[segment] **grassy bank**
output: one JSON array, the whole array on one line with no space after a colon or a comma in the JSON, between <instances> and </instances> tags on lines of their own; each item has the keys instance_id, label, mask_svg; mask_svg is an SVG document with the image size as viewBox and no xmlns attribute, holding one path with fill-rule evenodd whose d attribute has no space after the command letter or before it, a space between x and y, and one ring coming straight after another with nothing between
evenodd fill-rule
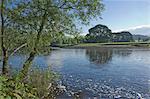
<instances>
[{"instance_id":1,"label":"grassy bank","mask_svg":"<svg viewBox=\"0 0 150 99\"><path fill-rule=\"evenodd\" d=\"M69 47L77 48L88 47L150 47L150 42L111 42L109 43L84 43L72 46L66 46Z\"/></svg>"}]
</instances>

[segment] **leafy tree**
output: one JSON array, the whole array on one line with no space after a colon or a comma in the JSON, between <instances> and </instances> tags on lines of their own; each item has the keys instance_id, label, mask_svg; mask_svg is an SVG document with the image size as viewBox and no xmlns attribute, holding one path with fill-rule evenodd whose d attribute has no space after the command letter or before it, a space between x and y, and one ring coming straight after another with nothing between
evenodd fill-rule
<instances>
[{"instance_id":1,"label":"leafy tree","mask_svg":"<svg viewBox=\"0 0 150 99\"><path fill-rule=\"evenodd\" d=\"M65 34L62 32L57 32L59 33L54 33L52 36L51 41L52 39L51 44L52 46L58 44L63 44L63 43L65 39Z\"/></svg>"},{"instance_id":2,"label":"leafy tree","mask_svg":"<svg viewBox=\"0 0 150 99\"><path fill-rule=\"evenodd\" d=\"M13 20L11 20L15 18L13 17L17 17L15 13L17 12L19 13L24 8L23 3L21 7L20 6L16 6L18 5L16 1L16 4L13 2L17 0L1 0L1 4L0 8L1 12L0 15L1 13L1 29L0 27L1 31L1 37L0 35L1 43L1 48L2 64L2 73L6 75L8 75L8 67L9 69L8 62L9 56L12 55L18 50L26 45L27 44L23 44L21 34L19 33L20 29L18 29L18 32L14 27L15 24ZM16 8L18 9L13 9Z\"/></svg>"},{"instance_id":3,"label":"leafy tree","mask_svg":"<svg viewBox=\"0 0 150 99\"><path fill-rule=\"evenodd\" d=\"M87 42L94 42L92 43L97 42L107 42L111 41L111 31L107 26L99 24L100 25L97 25L94 27L90 29L89 30L89 34L86 35Z\"/></svg>"},{"instance_id":4,"label":"leafy tree","mask_svg":"<svg viewBox=\"0 0 150 99\"><path fill-rule=\"evenodd\" d=\"M133 41L133 37L131 33L127 31L123 31L121 32L113 33L113 41L116 42L128 42Z\"/></svg>"},{"instance_id":5,"label":"leafy tree","mask_svg":"<svg viewBox=\"0 0 150 99\"><path fill-rule=\"evenodd\" d=\"M26 5L24 10L22 11L21 15L19 14L16 16L20 16L16 19L14 18L17 26L18 24L20 28L24 31L28 33L33 34L32 39L33 37L33 41L31 41L32 43L28 46L32 49L28 57L23 66L23 68L20 74L19 78L23 79L24 78L25 78L30 67L34 58L38 51L38 48L42 45L43 47L43 43L41 43L42 39L43 39L43 35L47 37L51 37L53 33L61 33L59 32L67 33L69 34L74 32L76 29L74 24L74 20L77 20L84 24L87 24L91 18L95 17L100 14L103 9L103 6L100 0L43 0L30 0L25 2L28 4Z\"/></svg>"},{"instance_id":6,"label":"leafy tree","mask_svg":"<svg viewBox=\"0 0 150 99\"><path fill-rule=\"evenodd\" d=\"M15 51L19 50L23 45L27 45L27 47L31 49L31 51L28 58L25 62L22 69L21 74L22 74L21 78L24 78L27 73L30 66L31 65L34 58L38 51L38 49L42 44L42 46L46 45L48 41L45 41L45 39L51 41L48 38L52 37L52 34L57 33L62 33L60 32L67 33L73 33L76 29L73 21L76 20L80 21L82 23L87 24L91 18L95 17L100 14L103 9L103 4L98 0L83 0L85 1L79 0L28 0L27 1L21 0L20 1L14 0L10 1L4 0L2 0L1 5L1 46L3 54L3 61L4 73L6 73L7 69L6 69L8 62L8 49L10 48L6 48L6 45L10 43L4 41L8 40L4 30L6 29L10 32L7 33L11 33L12 30L15 30L15 33L21 33L24 35L21 35L24 39L25 44L21 45L21 47L19 46ZM4 26L8 24L8 27Z\"/></svg>"},{"instance_id":7,"label":"leafy tree","mask_svg":"<svg viewBox=\"0 0 150 99\"><path fill-rule=\"evenodd\" d=\"M44 46L49 45L54 34L59 33L57 34L65 33L69 34L76 33L76 28L74 22L74 20L78 20L80 22L84 24L88 24L89 20L94 17L101 14L101 13L103 9L103 5L100 0L1 0L1 4L0 8L1 12L0 11L1 17L1 33L0 37L1 39L2 59L3 71L2 69L3 74L7 74L8 72L8 62L9 56L14 54L14 53L20 49L25 46L30 49L29 54L26 61L24 62L23 67L18 76L13 83L17 84L16 82L17 80L18 84L22 85L20 89L25 90L23 83L19 80L23 81L27 76L30 67L34 58L38 52L40 48ZM16 86L12 84L11 88ZM9 86L12 83L8 83ZM5 78L4 79L6 82ZM6 79L9 80L11 79Z\"/></svg>"},{"instance_id":8,"label":"leafy tree","mask_svg":"<svg viewBox=\"0 0 150 99\"><path fill-rule=\"evenodd\" d=\"M3 61L3 70L2 70L4 74L8 73L8 63L9 55L11 55L21 48L25 46L32 50L29 51L31 51L28 57L23 66L23 68L18 77L22 79L25 78L34 58L38 51L41 46L43 46L48 45L51 40L47 38L52 38L53 34L58 33L62 38L61 33L66 33L71 34L76 32L76 29L73 21L76 20L76 19L85 24L87 24L89 20L93 17L95 17L100 14L103 9L103 5L102 5L101 1L97 0L62 0L32 0L26 1L22 0L18 1L14 0L10 2L6 0L2 0L1 5L1 45ZM9 50L11 51L13 50L12 54L8 54ZM14 39L16 42L13 43ZM18 46L19 43L19 48Z\"/></svg>"}]
</instances>

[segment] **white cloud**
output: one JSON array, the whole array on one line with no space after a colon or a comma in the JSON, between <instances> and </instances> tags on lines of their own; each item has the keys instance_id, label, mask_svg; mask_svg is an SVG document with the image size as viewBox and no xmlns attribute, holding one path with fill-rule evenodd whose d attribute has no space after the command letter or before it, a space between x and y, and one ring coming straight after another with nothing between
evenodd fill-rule
<instances>
[{"instance_id":1,"label":"white cloud","mask_svg":"<svg viewBox=\"0 0 150 99\"><path fill-rule=\"evenodd\" d=\"M147 35L149 35L150 37L150 25L139 25L141 26L137 26L129 28L124 29L114 30L113 32L127 31L128 31L132 33L133 34Z\"/></svg>"}]
</instances>

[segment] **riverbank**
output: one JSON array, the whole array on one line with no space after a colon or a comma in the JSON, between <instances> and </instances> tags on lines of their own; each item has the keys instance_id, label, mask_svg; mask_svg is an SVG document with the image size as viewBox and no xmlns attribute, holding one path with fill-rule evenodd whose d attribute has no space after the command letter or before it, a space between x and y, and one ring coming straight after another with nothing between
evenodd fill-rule
<instances>
[{"instance_id":1,"label":"riverbank","mask_svg":"<svg viewBox=\"0 0 150 99\"><path fill-rule=\"evenodd\" d=\"M68 45L64 46L64 45L60 47L63 48L81 48L96 47L108 47L112 48L110 47L117 48L128 48L141 47L150 48L150 42L113 42L109 43L84 43L75 45L67 46Z\"/></svg>"}]
</instances>

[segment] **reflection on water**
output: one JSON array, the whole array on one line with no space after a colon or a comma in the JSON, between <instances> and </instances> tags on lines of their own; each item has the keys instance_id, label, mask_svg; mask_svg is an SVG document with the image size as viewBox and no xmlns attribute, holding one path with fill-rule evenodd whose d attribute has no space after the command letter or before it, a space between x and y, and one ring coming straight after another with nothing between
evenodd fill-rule
<instances>
[{"instance_id":1,"label":"reflection on water","mask_svg":"<svg viewBox=\"0 0 150 99\"><path fill-rule=\"evenodd\" d=\"M88 49L69 49L61 50L56 53L53 54L53 58L56 54L56 56L60 54L61 56L61 64L59 69L54 67L56 71L60 72L63 76L62 81L63 84L67 86L67 89L70 91L63 97L68 98L71 94L71 93L79 91L80 92L82 92L83 97L94 97L108 99L112 99L114 98L119 99L119 97L121 97L125 99L135 99L139 97L138 95L142 95L142 97L146 97L146 99L150 97L149 95L150 91L149 86L150 86L149 82L150 76L150 61L148 61L150 58L150 49L130 49L124 48L126 49L118 48L119 49L114 48L110 49L110 48L96 48L90 49L92 48ZM94 68L97 67L99 68Z\"/></svg>"},{"instance_id":2,"label":"reflection on water","mask_svg":"<svg viewBox=\"0 0 150 99\"><path fill-rule=\"evenodd\" d=\"M42 67L40 68L46 68L47 65L51 65L53 70L58 72L62 75L61 84L66 85L68 90L66 94L62 96L65 98L69 98L70 99L70 95L74 92L78 92L83 93L84 98L85 97L97 97L97 99L115 99L113 98L120 99L138 99L139 94L140 95L146 99L150 99L150 49L138 48L92 48L88 49L64 49L52 51L49 55L45 56L37 56L34 61L34 63ZM11 65L19 68L21 67L15 64L22 64L25 58L21 55L16 55L18 56L12 56L12 58L8 61L12 64ZM94 68L97 67L99 68Z\"/></svg>"},{"instance_id":3,"label":"reflection on water","mask_svg":"<svg viewBox=\"0 0 150 99\"><path fill-rule=\"evenodd\" d=\"M119 50L115 49L114 48L113 53L122 57L127 56L131 54L132 54L132 50L130 49L125 49Z\"/></svg>"},{"instance_id":4,"label":"reflection on water","mask_svg":"<svg viewBox=\"0 0 150 99\"><path fill-rule=\"evenodd\" d=\"M88 49L86 50L86 54L89 59L89 61L94 63L97 64L104 64L108 62L112 59L112 49L107 49L103 48L101 49Z\"/></svg>"},{"instance_id":5,"label":"reflection on water","mask_svg":"<svg viewBox=\"0 0 150 99\"><path fill-rule=\"evenodd\" d=\"M128 49L124 49L126 50L122 49L118 50L119 49L115 49L103 48L99 48L101 49L95 48L97 49L86 49L86 55L90 62L98 65L99 64L106 64L110 61L111 61L113 56L117 56L121 57L130 56L128 55L132 54L132 50Z\"/></svg>"}]
</instances>

